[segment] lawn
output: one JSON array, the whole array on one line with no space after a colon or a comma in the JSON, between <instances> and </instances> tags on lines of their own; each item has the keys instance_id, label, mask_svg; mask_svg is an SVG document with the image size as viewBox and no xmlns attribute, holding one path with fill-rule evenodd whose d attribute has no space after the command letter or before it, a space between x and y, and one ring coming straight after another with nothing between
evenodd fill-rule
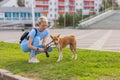
<instances>
[{"instance_id":1,"label":"lawn","mask_svg":"<svg viewBox=\"0 0 120 80\"><path fill-rule=\"evenodd\" d=\"M120 80L120 53L118 52L97 51L93 50L84 50L78 49L77 51L78 55L78 59L76 60L71 59L71 51L67 48L66 47L63 51L63 60L60 62L56 62L58 56L58 52L55 47L53 51L53 52L50 53L50 58L48 58L44 55L46 54L39 54L38 57L39 61L40 59L40 63L36 64L30 64L27 62L29 57L28 54L30 53L26 53L22 52L19 46L19 44L11 43L0 42L0 68L6 69L14 73L14 74L18 74L27 77L32 78L35 80Z\"/></svg>"}]
</instances>

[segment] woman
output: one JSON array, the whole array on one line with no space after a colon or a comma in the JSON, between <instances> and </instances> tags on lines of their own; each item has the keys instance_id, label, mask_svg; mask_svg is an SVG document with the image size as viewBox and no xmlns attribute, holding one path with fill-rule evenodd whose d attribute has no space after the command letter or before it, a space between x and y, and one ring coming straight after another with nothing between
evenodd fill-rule
<instances>
[{"instance_id":1,"label":"woman","mask_svg":"<svg viewBox=\"0 0 120 80\"><path fill-rule=\"evenodd\" d=\"M26 52L30 52L30 59L27 61L30 63L39 63L39 61L36 56L38 53L45 52L44 47L46 45L46 41L49 34L49 32L47 28L48 24L48 21L46 17L42 16L39 18L38 19L38 26L35 31L35 29L32 29L28 35L29 39L27 40L28 39L24 39L21 43L21 49ZM48 51L51 52L49 51L53 51L52 50L51 46Z\"/></svg>"}]
</instances>

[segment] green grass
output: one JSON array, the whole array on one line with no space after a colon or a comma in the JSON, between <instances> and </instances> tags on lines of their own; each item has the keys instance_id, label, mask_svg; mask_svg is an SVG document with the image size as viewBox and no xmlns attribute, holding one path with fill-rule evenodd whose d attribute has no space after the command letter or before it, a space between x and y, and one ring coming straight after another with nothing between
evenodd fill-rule
<instances>
[{"instance_id":1,"label":"green grass","mask_svg":"<svg viewBox=\"0 0 120 80\"><path fill-rule=\"evenodd\" d=\"M50 58L46 58L45 54L39 54L38 57L39 61L40 59L40 63L36 64L30 64L27 62L29 57L28 54L30 53L26 53L22 52L19 46L19 44L10 43L0 42L0 68L6 69L14 73L14 74L18 74L27 77L32 78L35 80L73 80L120 80L120 53L118 52L109 52L103 51L85 50L77 50L78 55L78 59L76 60L72 60L71 57L71 52L69 49L65 48L63 51L63 60L60 62L56 62L58 56L58 52L55 47L53 51L53 52L50 53Z\"/></svg>"}]
</instances>

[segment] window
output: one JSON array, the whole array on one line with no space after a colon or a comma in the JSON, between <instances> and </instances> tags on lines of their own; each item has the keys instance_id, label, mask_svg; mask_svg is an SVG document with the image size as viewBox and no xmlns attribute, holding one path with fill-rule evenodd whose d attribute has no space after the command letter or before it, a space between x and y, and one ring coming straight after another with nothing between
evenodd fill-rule
<instances>
[{"instance_id":1,"label":"window","mask_svg":"<svg viewBox=\"0 0 120 80\"><path fill-rule=\"evenodd\" d=\"M32 17L32 15L29 11L28 16L28 17Z\"/></svg>"},{"instance_id":2,"label":"window","mask_svg":"<svg viewBox=\"0 0 120 80\"><path fill-rule=\"evenodd\" d=\"M11 17L11 12L5 12L5 17Z\"/></svg>"},{"instance_id":3,"label":"window","mask_svg":"<svg viewBox=\"0 0 120 80\"><path fill-rule=\"evenodd\" d=\"M27 17L28 20L32 19L32 15L29 11L27 14L28 18Z\"/></svg>"},{"instance_id":4,"label":"window","mask_svg":"<svg viewBox=\"0 0 120 80\"><path fill-rule=\"evenodd\" d=\"M94 5L97 6L97 4Z\"/></svg>"},{"instance_id":5,"label":"window","mask_svg":"<svg viewBox=\"0 0 120 80\"><path fill-rule=\"evenodd\" d=\"M24 17L24 13L22 11L20 14L20 17Z\"/></svg>"},{"instance_id":6,"label":"window","mask_svg":"<svg viewBox=\"0 0 120 80\"><path fill-rule=\"evenodd\" d=\"M56 2L53 4L56 5Z\"/></svg>"},{"instance_id":7,"label":"window","mask_svg":"<svg viewBox=\"0 0 120 80\"><path fill-rule=\"evenodd\" d=\"M57 15L57 14L55 14L54 16L56 19Z\"/></svg>"},{"instance_id":8,"label":"window","mask_svg":"<svg viewBox=\"0 0 120 80\"><path fill-rule=\"evenodd\" d=\"M24 17L26 17L26 12L24 12Z\"/></svg>"},{"instance_id":9,"label":"window","mask_svg":"<svg viewBox=\"0 0 120 80\"><path fill-rule=\"evenodd\" d=\"M35 17L38 17L36 18L40 17L40 13L38 12L36 12L35 15Z\"/></svg>"},{"instance_id":10,"label":"window","mask_svg":"<svg viewBox=\"0 0 120 80\"><path fill-rule=\"evenodd\" d=\"M80 6L82 6L82 3L80 3Z\"/></svg>"},{"instance_id":11,"label":"window","mask_svg":"<svg viewBox=\"0 0 120 80\"><path fill-rule=\"evenodd\" d=\"M55 12L57 11L56 7L55 10L54 8Z\"/></svg>"},{"instance_id":12,"label":"window","mask_svg":"<svg viewBox=\"0 0 120 80\"><path fill-rule=\"evenodd\" d=\"M20 12L20 17L22 20L26 20L26 16L29 17L27 16L31 15L25 12Z\"/></svg>"},{"instance_id":13,"label":"window","mask_svg":"<svg viewBox=\"0 0 120 80\"><path fill-rule=\"evenodd\" d=\"M6 20L11 20L12 18L12 13L10 12L5 12L5 16Z\"/></svg>"},{"instance_id":14,"label":"window","mask_svg":"<svg viewBox=\"0 0 120 80\"><path fill-rule=\"evenodd\" d=\"M78 4L79 3L76 3L76 7Z\"/></svg>"},{"instance_id":15,"label":"window","mask_svg":"<svg viewBox=\"0 0 120 80\"><path fill-rule=\"evenodd\" d=\"M50 14L50 17L52 17L52 14Z\"/></svg>"},{"instance_id":16,"label":"window","mask_svg":"<svg viewBox=\"0 0 120 80\"><path fill-rule=\"evenodd\" d=\"M26 5L27 4L30 2L26 1Z\"/></svg>"},{"instance_id":17,"label":"window","mask_svg":"<svg viewBox=\"0 0 120 80\"><path fill-rule=\"evenodd\" d=\"M13 17L19 17L19 13L17 12L13 12Z\"/></svg>"},{"instance_id":18,"label":"window","mask_svg":"<svg viewBox=\"0 0 120 80\"><path fill-rule=\"evenodd\" d=\"M50 2L50 5L52 5L52 2Z\"/></svg>"},{"instance_id":19,"label":"window","mask_svg":"<svg viewBox=\"0 0 120 80\"><path fill-rule=\"evenodd\" d=\"M49 10L52 11L52 8Z\"/></svg>"}]
</instances>

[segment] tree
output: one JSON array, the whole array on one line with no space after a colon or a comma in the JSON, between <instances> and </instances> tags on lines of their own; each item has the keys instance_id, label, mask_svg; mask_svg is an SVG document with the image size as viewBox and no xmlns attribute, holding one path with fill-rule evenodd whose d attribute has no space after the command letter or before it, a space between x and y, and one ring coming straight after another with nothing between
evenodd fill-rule
<instances>
[{"instance_id":1,"label":"tree","mask_svg":"<svg viewBox=\"0 0 120 80\"><path fill-rule=\"evenodd\" d=\"M60 15L58 21L60 26L64 26L64 19L63 15Z\"/></svg>"},{"instance_id":2,"label":"tree","mask_svg":"<svg viewBox=\"0 0 120 80\"><path fill-rule=\"evenodd\" d=\"M78 9L75 14L75 26L77 26L77 24L78 24L80 20L82 20L83 17L82 13L82 9Z\"/></svg>"},{"instance_id":3,"label":"tree","mask_svg":"<svg viewBox=\"0 0 120 80\"><path fill-rule=\"evenodd\" d=\"M25 7L24 0L18 0L17 4L18 4L19 7Z\"/></svg>"}]
</instances>

